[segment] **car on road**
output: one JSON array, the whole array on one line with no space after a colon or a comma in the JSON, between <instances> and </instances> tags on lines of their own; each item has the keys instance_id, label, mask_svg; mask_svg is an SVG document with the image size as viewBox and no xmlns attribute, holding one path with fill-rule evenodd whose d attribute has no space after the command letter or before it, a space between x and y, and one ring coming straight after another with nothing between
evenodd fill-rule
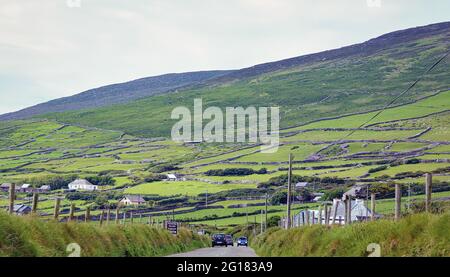
<instances>
[{"instance_id":1,"label":"car on road","mask_svg":"<svg viewBox=\"0 0 450 277\"><path fill-rule=\"evenodd\" d=\"M237 245L238 247L240 246L244 246L248 247L248 241L247 237L239 237L237 241Z\"/></svg>"},{"instance_id":2,"label":"car on road","mask_svg":"<svg viewBox=\"0 0 450 277\"><path fill-rule=\"evenodd\" d=\"M212 237L212 247L219 246L223 246L227 247L227 243L225 238L225 234L214 234Z\"/></svg>"},{"instance_id":3,"label":"car on road","mask_svg":"<svg viewBox=\"0 0 450 277\"><path fill-rule=\"evenodd\" d=\"M228 246L234 246L234 244L233 237L230 235L225 235L225 239L227 247Z\"/></svg>"}]
</instances>

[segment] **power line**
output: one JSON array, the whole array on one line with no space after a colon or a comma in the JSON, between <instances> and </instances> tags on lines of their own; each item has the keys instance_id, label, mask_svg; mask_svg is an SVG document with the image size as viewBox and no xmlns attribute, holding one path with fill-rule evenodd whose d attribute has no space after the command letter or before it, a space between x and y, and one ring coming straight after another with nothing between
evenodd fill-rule
<instances>
[{"instance_id":1,"label":"power line","mask_svg":"<svg viewBox=\"0 0 450 277\"><path fill-rule=\"evenodd\" d=\"M363 123L357 128L353 130L347 135L338 141L341 141L347 138L353 134L359 129L361 128L373 120L392 105L400 98L407 93L414 87L431 71L447 57L450 53L450 51L449 51L439 59L430 67L414 82L405 90L400 94L393 99L389 103L376 113L368 120Z\"/></svg>"}]
</instances>

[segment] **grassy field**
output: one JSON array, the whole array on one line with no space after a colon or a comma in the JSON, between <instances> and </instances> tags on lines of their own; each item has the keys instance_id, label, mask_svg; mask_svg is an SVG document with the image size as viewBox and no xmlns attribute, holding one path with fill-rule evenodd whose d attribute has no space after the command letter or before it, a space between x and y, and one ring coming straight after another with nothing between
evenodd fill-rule
<instances>
[{"instance_id":1,"label":"grassy field","mask_svg":"<svg viewBox=\"0 0 450 277\"><path fill-rule=\"evenodd\" d=\"M250 188L255 188L255 185L249 184L227 184L219 185L196 181L176 181L172 182L168 181L163 181L161 182L145 183L125 190L125 193L129 194L152 195L170 196L177 195L197 196L198 194L209 193L216 193L222 191L237 189Z\"/></svg>"}]
</instances>

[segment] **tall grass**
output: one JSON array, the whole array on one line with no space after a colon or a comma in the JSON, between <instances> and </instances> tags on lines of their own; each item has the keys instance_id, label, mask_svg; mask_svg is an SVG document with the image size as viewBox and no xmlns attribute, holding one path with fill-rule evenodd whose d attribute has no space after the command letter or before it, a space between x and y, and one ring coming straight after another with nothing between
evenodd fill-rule
<instances>
[{"instance_id":1,"label":"tall grass","mask_svg":"<svg viewBox=\"0 0 450 277\"><path fill-rule=\"evenodd\" d=\"M79 244L81 248L81 256L115 256L119 257L130 256L161 256L174 253L187 251L207 245L208 240L197 235L186 229L181 229L176 237L164 230L150 227L142 224L124 225L117 225L113 224L101 227L93 224L45 222L40 219L27 216L23 217L12 216L0 211L0 256L65 256L69 254L66 250L68 244L73 243Z\"/></svg>"},{"instance_id":2,"label":"tall grass","mask_svg":"<svg viewBox=\"0 0 450 277\"><path fill-rule=\"evenodd\" d=\"M370 243L378 243L381 247L381 256L450 256L450 212L441 215L421 214L416 214L408 216L398 222L386 220L364 223L359 223L343 227L328 227L320 225L284 230L277 228L270 229L264 234L256 237L252 240L252 245L260 256L333 256L337 257L344 256L366 256L370 253L365 251Z\"/></svg>"}]
</instances>

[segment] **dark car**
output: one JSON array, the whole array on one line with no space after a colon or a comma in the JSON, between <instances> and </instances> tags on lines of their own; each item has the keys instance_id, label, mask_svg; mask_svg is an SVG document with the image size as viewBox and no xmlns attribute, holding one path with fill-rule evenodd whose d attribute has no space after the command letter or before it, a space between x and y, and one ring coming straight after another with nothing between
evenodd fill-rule
<instances>
[{"instance_id":1,"label":"dark car","mask_svg":"<svg viewBox=\"0 0 450 277\"><path fill-rule=\"evenodd\" d=\"M248 244L248 241L246 237L240 237L239 239L238 237L237 244L238 248L240 246L246 246L247 248Z\"/></svg>"},{"instance_id":2,"label":"dark car","mask_svg":"<svg viewBox=\"0 0 450 277\"><path fill-rule=\"evenodd\" d=\"M227 247L227 243L224 234L214 234L212 238L212 247L217 246L223 246Z\"/></svg>"},{"instance_id":3,"label":"dark car","mask_svg":"<svg viewBox=\"0 0 450 277\"><path fill-rule=\"evenodd\" d=\"M225 235L225 238L227 246L229 245L230 246L234 246L234 242L232 236L230 235Z\"/></svg>"}]
</instances>

